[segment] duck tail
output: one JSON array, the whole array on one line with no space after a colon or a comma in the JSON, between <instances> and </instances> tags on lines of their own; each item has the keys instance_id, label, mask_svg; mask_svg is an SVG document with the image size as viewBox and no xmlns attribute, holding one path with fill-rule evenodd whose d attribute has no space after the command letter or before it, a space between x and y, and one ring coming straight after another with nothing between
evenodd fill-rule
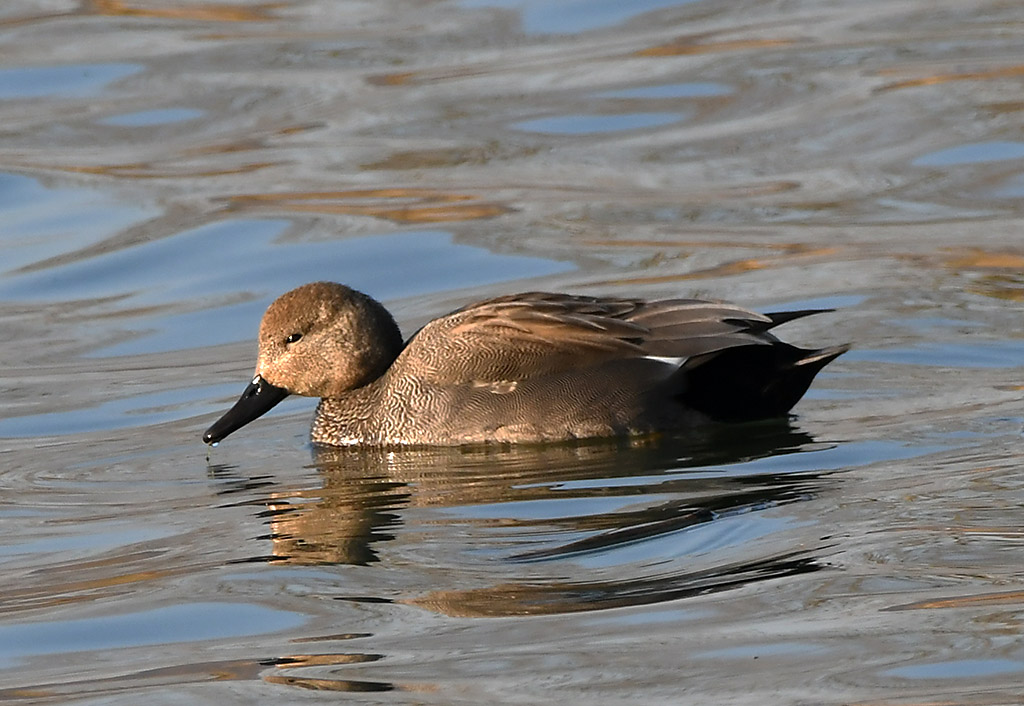
<instances>
[{"instance_id":1,"label":"duck tail","mask_svg":"<svg viewBox=\"0 0 1024 706\"><path fill-rule=\"evenodd\" d=\"M771 345L757 345L732 348L688 359L679 371L686 377L680 399L686 405L720 421L737 422L783 416L800 400L819 371L850 348L846 345L809 350L778 342Z\"/></svg>"}]
</instances>

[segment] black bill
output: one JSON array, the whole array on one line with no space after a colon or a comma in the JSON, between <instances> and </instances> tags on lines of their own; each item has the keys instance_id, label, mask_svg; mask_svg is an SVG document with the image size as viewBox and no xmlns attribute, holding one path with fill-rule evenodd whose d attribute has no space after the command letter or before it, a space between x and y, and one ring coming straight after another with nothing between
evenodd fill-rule
<instances>
[{"instance_id":1,"label":"black bill","mask_svg":"<svg viewBox=\"0 0 1024 706\"><path fill-rule=\"evenodd\" d=\"M256 375L243 392L240 398L220 419L207 429L203 436L203 441L208 444L215 444L246 424L258 418L275 406L289 394L287 390L267 383L261 376Z\"/></svg>"}]
</instances>

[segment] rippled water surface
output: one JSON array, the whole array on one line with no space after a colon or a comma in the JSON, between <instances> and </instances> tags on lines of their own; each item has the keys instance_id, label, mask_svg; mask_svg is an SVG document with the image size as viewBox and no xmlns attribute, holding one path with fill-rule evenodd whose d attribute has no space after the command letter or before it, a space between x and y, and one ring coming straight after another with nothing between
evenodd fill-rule
<instances>
[{"instance_id":1,"label":"rippled water surface","mask_svg":"<svg viewBox=\"0 0 1024 706\"><path fill-rule=\"evenodd\" d=\"M0 5L0 562L0 700L42 703L173 703L334 702L386 704L924 704L1014 704L1024 699L1022 397L1024 386L1024 9L1011 2L668 2L487 2L17 0ZM698 294L761 308L835 307L836 311L787 325L783 335L794 342L856 346L821 375L791 419L638 442L599 442L571 447L400 452L312 451L307 439L313 401L293 399L211 450L199 434L235 398L251 375L257 320L275 295L314 278L343 281L386 301L405 331L471 300L528 288L655 296Z\"/></svg>"}]
</instances>

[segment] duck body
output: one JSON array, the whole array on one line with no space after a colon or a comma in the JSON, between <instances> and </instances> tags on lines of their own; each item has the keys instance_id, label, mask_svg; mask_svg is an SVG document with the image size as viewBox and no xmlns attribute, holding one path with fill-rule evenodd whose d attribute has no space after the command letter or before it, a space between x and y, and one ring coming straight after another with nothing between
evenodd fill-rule
<instances>
[{"instance_id":1,"label":"duck body","mask_svg":"<svg viewBox=\"0 0 1024 706\"><path fill-rule=\"evenodd\" d=\"M366 295L338 284L318 282L285 293L269 307L261 324L257 373L237 404L207 430L203 440L213 444L266 411L290 393L321 397L311 431L314 444L387 446L557 442L576 439L647 434L715 421L736 422L786 415L804 393L819 370L848 348L801 349L777 339L770 328L820 310L760 314L728 303L690 299L646 300L533 292L496 298L465 307L429 323L403 344L397 325L383 306Z\"/></svg>"},{"instance_id":2,"label":"duck body","mask_svg":"<svg viewBox=\"0 0 1024 706\"><path fill-rule=\"evenodd\" d=\"M671 364L638 358L595 366L589 371L603 379L601 384L582 385L576 372L558 372L521 380L468 381L444 385L432 384L413 378L387 374L372 384L339 398L322 398L311 429L314 443L334 445L452 445L486 443L552 442L583 438L638 435L704 421L700 415L677 404L659 405L657 391L672 374Z\"/></svg>"}]
</instances>

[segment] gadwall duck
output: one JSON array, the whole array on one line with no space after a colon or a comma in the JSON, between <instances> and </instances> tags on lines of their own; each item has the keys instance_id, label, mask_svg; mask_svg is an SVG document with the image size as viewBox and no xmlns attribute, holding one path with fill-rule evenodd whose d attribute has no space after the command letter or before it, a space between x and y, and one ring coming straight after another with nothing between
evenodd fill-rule
<instances>
[{"instance_id":1,"label":"gadwall duck","mask_svg":"<svg viewBox=\"0 0 1024 706\"><path fill-rule=\"evenodd\" d=\"M714 421L737 422L785 415L804 394L817 372L849 347L802 349L779 340L769 330L780 324L827 309L760 314L729 303L688 299L646 300L532 292L500 297L473 304L428 323L405 343L392 316L381 304L365 294L336 283L315 282L287 292L271 304L260 323L257 372L237 403L204 433L203 440L212 445L266 412L289 394L321 397L312 428L312 442L329 445L456 445L493 442L552 442L594 437L649 434Z\"/></svg>"}]
</instances>

